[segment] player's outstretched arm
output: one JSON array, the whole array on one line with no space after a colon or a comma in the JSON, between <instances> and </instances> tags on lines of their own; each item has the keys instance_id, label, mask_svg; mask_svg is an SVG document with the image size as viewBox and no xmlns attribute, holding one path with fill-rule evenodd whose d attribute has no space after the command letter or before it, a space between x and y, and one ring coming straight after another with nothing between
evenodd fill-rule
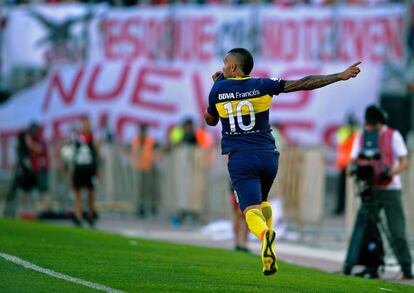
<instances>
[{"instance_id":1,"label":"player's outstretched arm","mask_svg":"<svg viewBox=\"0 0 414 293\"><path fill-rule=\"evenodd\" d=\"M356 77L360 72L358 65L362 62L357 62L352 65L342 72L334 74L328 75L310 75L298 80L286 80L283 92L290 92L302 90L311 90L319 88L334 83L338 81L345 80Z\"/></svg>"}]
</instances>

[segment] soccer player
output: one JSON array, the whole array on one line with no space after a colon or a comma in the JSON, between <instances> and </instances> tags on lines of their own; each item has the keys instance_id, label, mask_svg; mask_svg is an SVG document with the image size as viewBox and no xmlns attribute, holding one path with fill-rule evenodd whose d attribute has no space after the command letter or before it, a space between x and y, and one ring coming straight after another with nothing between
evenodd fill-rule
<instances>
[{"instance_id":1,"label":"soccer player","mask_svg":"<svg viewBox=\"0 0 414 293\"><path fill-rule=\"evenodd\" d=\"M209 96L209 105L204 117L207 124L211 126L216 126L220 118L222 125L222 153L229 155L228 168L230 177L238 198L239 206L244 215L250 231L262 241L262 262L264 275L271 275L277 272L276 254L274 249L275 235L272 225L272 210L267 198L278 169L279 153L275 147L275 141L271 133L269 122L269 110L273 96L280 93L316 89L340 81L356 77L361 70L357 67L361 62L355 63L342 72L329 75L311 75L298 80L287 80L263 78L253 78L249 76L254 64L253 58L249 51L243 48L234 48L227 53L223 61L224 63L223 70L213 74L212 78L214 83Z\"/></svg>"}]
</instances>

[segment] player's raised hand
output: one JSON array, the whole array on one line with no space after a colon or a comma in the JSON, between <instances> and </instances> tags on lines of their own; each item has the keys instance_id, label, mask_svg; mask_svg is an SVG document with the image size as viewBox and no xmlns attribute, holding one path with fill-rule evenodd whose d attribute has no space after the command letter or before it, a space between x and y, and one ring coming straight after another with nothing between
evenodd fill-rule
<instances>
[{"instance_id":1,"label":"player's raised hand","mask_svg":"<svg viewBox=\"0 0 414 293\"><path fill-rule=\"evenodd\" d=\"M355 78L360 72L358 65L362 63L361 61L358 61L339 74L338 77L342 80L347 80L351 78Z\"/></svg>"},{"instance_id":2,"label":"player's raised hand","mask_svg":"<svg viewBox=\"0 0 414 293\"><path fill-rule=\"evenodd\" d=\"M212 78L214 82L224 73L222 71L218 71L216 72L212 75Z\"/></svg>"}]
</instances>

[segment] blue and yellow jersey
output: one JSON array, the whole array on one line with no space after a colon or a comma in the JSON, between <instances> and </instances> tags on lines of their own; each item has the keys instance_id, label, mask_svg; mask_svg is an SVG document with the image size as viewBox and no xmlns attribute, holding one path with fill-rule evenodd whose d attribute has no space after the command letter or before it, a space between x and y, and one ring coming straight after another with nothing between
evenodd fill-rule
<instances>
[{"instance_id":1,"label":"blue and yellow jersey","mask_svg":"<svg viewBox=\"0 0 414 293\"><path fill-rule=\"evenodd\" d=\"M209 114L220 118L222 125L222 153L224 154L240 150L261 149L266 150L275 148L275 142L271 132L269 121L269 110L272 100L272 95L278 95L283 89L284 83L281 79L258 78L247 77L243 78L230 78L226 79L221 77L214 83L209 96L209 106L207 110Z\"/></svg>"}]
</instances>

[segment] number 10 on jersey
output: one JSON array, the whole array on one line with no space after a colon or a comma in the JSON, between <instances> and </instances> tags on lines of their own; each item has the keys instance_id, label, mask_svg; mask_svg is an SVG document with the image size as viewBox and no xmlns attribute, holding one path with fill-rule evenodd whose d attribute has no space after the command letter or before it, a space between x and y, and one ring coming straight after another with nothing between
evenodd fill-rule
<instances>
[{"instance_id":1,"label":"number 10 on jersey","mask_svg":"<svg viewBox=\"0 0 414 293\"><path fill-rule=\"evenodd\" d=\"M236 115L234 115L233 106L232 102L225 103L223 106L226 111L227 111L229 119L230 129L231 132L236 132L236 119L238 125L240 129L244 131L248 131L253 129L255 125L255 114L253 105L250 101L246 100L243 100L239 102L238 101L235 107L236 109ZM242 114L243 109L244 109L248 110L248 114L250 117L250 122L247 126L243 123Z\"/></svg>"}]
</instances>

